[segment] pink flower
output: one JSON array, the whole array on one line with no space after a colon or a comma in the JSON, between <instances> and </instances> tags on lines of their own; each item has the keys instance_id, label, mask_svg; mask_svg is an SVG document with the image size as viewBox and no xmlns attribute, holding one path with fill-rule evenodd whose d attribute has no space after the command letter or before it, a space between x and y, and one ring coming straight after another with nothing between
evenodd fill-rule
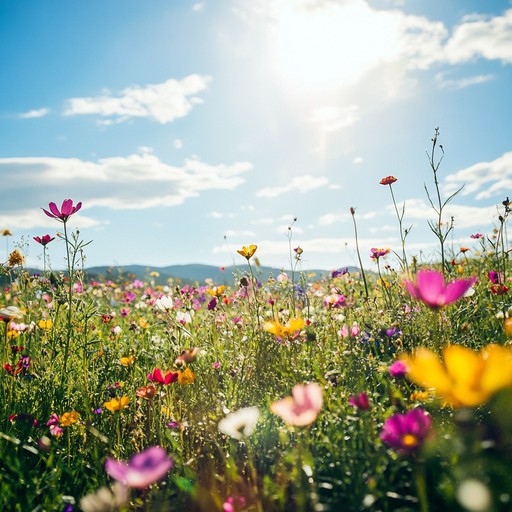
<instances>
[{"instance_id":1,"label":"pink flower","mask_svg":"<svg viewBox=\"0 0 512 512\"><path fill-rule=\"evenodd\" d=\"M143 489L163 478L172 467L174 463L168 456L165 450L158 446L153 446L133 456L128 463L107 457L105 465L106 472L113 478L128 487L139 489Z\"/></svg>"},{"instance_id":2,"label":"pink flower","mask_svg":"<svg viewBox=\"0 0 512 512\"><path fill-rule=\"evenodd\" d=\"M473 277L465 279L456 280L445 285L442 273L434 270L421 270L417 273L416 280L416 284L409 280L404 280L404 286L410 295L423 302L428 306L434 309L453 303L462 297L477 280L477 278Z\"/></svg>"},{"instance_id":3,"label":"pink flower","mask_svg":"<svg viewBox=\"0 0 512 512\"><path fill-rule=\"evenodd\" d=\"M352 396L348 399L350 404L358 409L363 410L369 410L371 407L367 394L363 392L356 396Z\"/></svg>"},{"instance_id":4,"label":"pink flower","mask_svg":"<svg viewBox=\"0 0 512 512\"><path fill-rule=\"evenodd\" d=\"M391 364L388 368L388 372L391 376L396 378L400 378L404 377L407 373L408 369L406 364L402 360L398 360Z\"/></svg>"},{"instance_id":5,"label":"pink flower","mask_svg":"<svg viewBox=\"0 0 512 512\"><path fill-rule=\"evenodd\" d=\"M318 415L323 405L323 391L319 384L315 383L311 383L304 385L297 384L292 388L292 396L287 397L271 404L270 408L273 413L280 416L289 426L306 426L312 423Z\"/></svg>"},{"instance_id":6,"label":"pink flower","mask_svg":"<svg viewBox=\"0 0 512 512\"><path fill-rule=\"evenodd\" d=\"M56 219L65 223L71 215L79 211L82 206L82 202L77 203L77 205L73 207L73 201L70 199L65 199L62 204L60 212L57 206L54 202L49 202L49 207L50 211L43 209L44 213L48 216Z\"/></svg>"},{"instance_id":7,"label":"pink flower","mask_svg":"<svg viewBox=\"0 0 512 512\"><path fill-rule=\"evenodd\" d=\"M432 422L430 417L427 412L420 408L409 411L405 414L396 414L386 420L380 437L385 444L400 453L407 454L417 450L422 446L430 431Z\"/></svg>"},{"instance_id":8,"label":"pink flower","mask_svg":"<svg viewBox=\"0 0 512 512\"><path fill-rule=\"evenodd\" d=\"M59 436L63 434L63 430L59 425L59 418L57 414L53 413L50 417L50 418L46 424L49 428L50 432L51 435L55 436Z\"/></svg>"},{"instance_id":9,"label":"pink flower","mask_svg":"<svg viewBox=\"0 0 512 512\"><path fill-rule=\"evenodd\" d=\"M163 373L159 368L155 368L155 370L147 376L148 380L161 384L166 385L173 383L178 380L179 373L170 371Z\"/></svg>"},{"instance_id":10,"label":"pink flower","mask_svg":"<svg viewBox=\"0 0 512 512\"><path fill-rule=\"evenodd\" d=\"M35 241L44 246L45 246L49 243L55 239L55 237L52 237L48 234L42 237L38 237L38 236L32 238L35 240Z\"/></svg>"}]
</instances>

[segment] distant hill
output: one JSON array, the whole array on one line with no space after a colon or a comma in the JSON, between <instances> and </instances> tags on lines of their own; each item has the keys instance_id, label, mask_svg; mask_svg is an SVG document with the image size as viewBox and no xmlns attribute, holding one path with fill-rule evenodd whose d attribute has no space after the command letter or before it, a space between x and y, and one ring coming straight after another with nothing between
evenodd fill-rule
<instances>
[{"instance_id":1,"label":"distant hill","mask_svg":"<svg viewBox=\"0 0 512 512\"><path fill-rule=\"evenodd\" d=\"M103 266L93 267L86 269L86 275L89 280L98 280L111 279L115 281L121 279L131 280L136 279L143 281L154 279L156 284L166 284L169 278L178 279L184 282L192 283L197 282L203 284L207 279L211 279L214 283L232 285L235 278L249 274L249 267L245 265L232 266L220 268L215 266L200 264L185 264L183 265L172 265L164 267L137 265L116 266L112 267ZM271 274L275 277L281 273L283 269L265 266L257 267L253 265L253 271L256 277L266 280ZM330 273L330 271L317 269L309 269L302 272L311 277L320 278ZM358 271L355 267L349 267L350 272ZM151 272L158 272L158 276L151 276ZM290 270L283 270L290 275Z\"/></svg>"}]
</instances>

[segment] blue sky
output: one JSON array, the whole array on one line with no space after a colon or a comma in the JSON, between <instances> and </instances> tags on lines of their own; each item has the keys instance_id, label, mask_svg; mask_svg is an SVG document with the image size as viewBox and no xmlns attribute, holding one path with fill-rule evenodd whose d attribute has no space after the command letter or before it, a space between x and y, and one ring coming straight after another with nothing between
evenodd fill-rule
<instances>
[{"instance_id":1,"label":"blue sky","mask_svg":"<svg viewBox=\"0 0 512 512\"><path fill-rule=\"evenodd\" d=\"M449 247L476 246L468 236L475 232L490 233L497 220L497 206L512 190L512 5L511 1L375 0L266 0L164 1L116 0L87 2L0 0L0 175L1 179L0 228L13 231L8 247L20 246L30 265L41 266L41 248L31 237L57 233L61 226L44 215L40 208L67 198L83 202L83 209L69 221L89 244L85 266L135 263L158 266L198 262L220 266L244 262L234 249L255 242L262 265L288 266L290 245L303 247L303 267L331 269L357 263L350 207L355 207L363 261L371 269L370 247L400 248L398 227L388 188L378 184L381 178L392 174L399 179L393 186L398 203L405 202L405 224L412 227L407 249L427 263L436 257L437 244L426 223L433 215L424 192L424 183L432 189L432 175L425 152L437 126L445 153L439 175L444 194L466 184L446 212L456 221ZM55 241L48 246L53 268L65 266L63 242Z\"/></svg>"}]
</instances>

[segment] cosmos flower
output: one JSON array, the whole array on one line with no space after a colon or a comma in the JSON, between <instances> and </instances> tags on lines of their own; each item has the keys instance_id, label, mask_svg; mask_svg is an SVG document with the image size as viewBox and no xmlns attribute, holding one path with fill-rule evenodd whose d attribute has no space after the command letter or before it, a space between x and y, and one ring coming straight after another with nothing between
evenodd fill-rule
<instances>
[{"instance_id":1,"label":"cosmos flower","mask_svg":"<svg viewBox=\"0 0 512 512\"><path fill-rule=\"evenodd\" d=\"M432 270L420 270L417 274L415 283L409 280L404 280L404 287L413 297L423 302L428 306L435 309L455 302L465 295L465 294L478 279L475 277L464 279L456 280L447 284L444 283L443 273Z\"/></svg>"},{"instance_id":2,"label":"cosmos flower","mask_svg":"<svg viewBox=\"0 0 512 512\"><path fill-rule=\"evenodd\" d=\"M427 390L431 390L447 404L456 407L473 407L484 403L490 399L492 395L503 388L512 387L512 349L494 344L490 344L479 352L457 345L450 345L443 350L443 362L433 352L425 348L418 349L412 356L400 356L408 368L407 377L414 382Z\"/></svg>"},{"instance_id":3,"label":"cosmos flower","mask_svg":"<svg viewBox=\"0 0 512 512\"><path fill-rule=\"evenodd\" d=\"M386 420L380 437L385 444L400 453L407 454L417 450L422 446L430 431L431 427L431 419L427 412L420 408L416 408L404 414L396 414Z\"/></svg>"},{"instance_id":4,"label":"cosmos flower","mask_svg":"<svg viewBox=\"0 0 512 512\"><path fill-rule=\"evenodd\" d=\"M375 260L379 260L379 258L384 256L388 254L391 250L388 248L371 248L371 253L370 255L371 259Z\"/></svg>"},{"instance_id":5,"label":"cosmos flower","mask_svg":"<svg viewBox=\"0 0 512 512\"><path fill-rule=\"evenodd\" d=\"M167 385L173 383L178 380L178 372L168 371L163 373L159 368L155 368L155 370L147 376L148 380L160 384Z\"/></svg>"},{"instance_id":6,"label":"cosmos flower","mask_svg":"<svg viewBox=\"0 0 512 512\"><path fill-rule=\"evenodd\" d=\"M400 378L404 377L407 373L408 369L407 366L404 361L400 360L397 360L388 367L388 372L391 376L396 378Z\"/></svg>"},{"instance_id":7,"label":"cosmos flower","mask_svg":"<svg viewBox=\"0 0 512 512\"><path fill-rule=\"evenodd\" d=\"M82 206L82 202L77 203L76 206L73 206L73 201L70 199L65 199L62 203L60 211L57 206L53 201L49 203L49 211L42 209L45 214L49 217L54 218L62 222L67 222L68 218L80 210Z\"/></svg>"},{"instance_id":8,"label":"cosmos flower","mask_svg":"<svg viewBox=\"0 0 512 512\"><path fill-rule=\"evenodd\" d=\"M44 246L45 246L49 243L55 239L55 237L52 237L48 234L41 237L37 236L32 238L35 240L35 241Z\"/></svg>"},{"instance_id":9,"label":"cosmos flower","mask_svg":"<svg viewBox=\"0 0 512 512\"><path fill-rule=\"evenodd\" d=\"M158 446L153 446L133 456L129 462L120 461L107 457L105 465L105 470L110 476L124 485L131 488L143 489L163 478L173 466L174 462L167 454L165 450Z\"/></svg>"},{"instance_id":10,"label":"cosmos flower","mask_svg":"<svg viewBox=\"0 0 512 512\"><path fill-rule=\"evenodd\" d=\"M366 391L361 393L355 396L351 396L349 399L349 403L356 408L362 410L369 410L371 407Z\"/></svg>"},{"instance_id":11,"label":"cosmos flower","mask_svg":"<svg viewBox=\"0 0 512 512\"><path fill-rule=\"evenodd\" d=\"M304 385L298 384L293 387L292 392L292 396L287 397L271 404L270 408L273 413L280 416L289 426L306 426L312 423L317 417L323 405L323 391L320 385L314 382Z\"/></svg>"},{"instance_id":12,"label":"cosmos flower","mask_svg":"<svg viewBox=\"0 0 512 512\"><path fill-rule=\"evenodd\" d=\"M231 438L239 440L244 437L248 437L252 435L258 422L260 417L260 413L258 407L246 407L229 414L219 421L218 427L220 431Z\"/></svg>"}]
</instances>

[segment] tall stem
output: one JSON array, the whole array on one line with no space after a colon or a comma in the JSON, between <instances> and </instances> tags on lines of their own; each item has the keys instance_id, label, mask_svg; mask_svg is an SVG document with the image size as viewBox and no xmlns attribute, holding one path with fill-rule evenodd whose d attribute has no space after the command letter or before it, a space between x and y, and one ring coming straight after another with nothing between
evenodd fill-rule
<instances>
[{"instance_id":1,"label":"tall stem","mask_svg":"<svg viewBox=\"0 0 512 512\"><path fill-rule=\"evenodd\" d=\"M352 216L353 222L354 227L355 237L356 250L360 267L361 272L364 284L366 297L368 299L369 295L367 283L365 274L360 254L358 243L358 236L357 227L355 219L355 209L351 207L350 212Z\"/></svg>"}]
</instances>

